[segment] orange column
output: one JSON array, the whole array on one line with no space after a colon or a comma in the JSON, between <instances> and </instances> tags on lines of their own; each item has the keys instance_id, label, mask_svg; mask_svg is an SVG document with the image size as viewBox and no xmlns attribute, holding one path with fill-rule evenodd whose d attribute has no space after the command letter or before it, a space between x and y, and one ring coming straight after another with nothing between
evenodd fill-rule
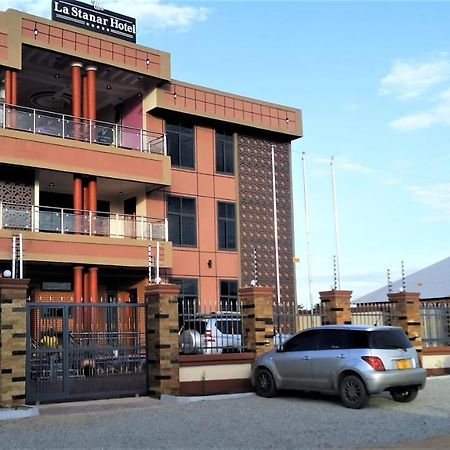
<instances>
[{"instance_id":1,"label":"orange column","mask_svg":"<svg viewBox=\"0 0 450 450\"><path fill-rule=\"evenodd\" d=\"M80 175L74 175L73 180L73 207L75 210L79 210L83 209L83 192L82 179Z\"/></svg>"},{"instance_id":2,"label":"orange column","mask_svg":"<svg viewBox=\"0 0 450 450\"><path fill-rule=\"evenodd\" d=\"M74 301L77 305L75 308L75 312L74 316L75 322L75 331L82 331L83 313L81 306L81 303L83 291L83 266L75 266L74 269Z\"/></svg>"},{"instance_id":3,"label":"orange column","mask_svg":"<svg viewBox=\"0 0 450 450\"><path fill-rule=\"evenodd\" d=\"M91 211L97 211L97 184L96 177L93 177L89 179L88 184L88 209Z\"/></svg>"},{"instance_id":4,"label":"orange column","mask_svg":"<svg viewBox=\"0 0 450 450\"><path fill-rule=\"evenodd\" d=\"M82 93L81 76L82 64L77 62L71 64L72 72L72 114L74 117L74 121L73 138L78 140L82 138L82 134L81 125L79 124L81 115L81 99Z\"/></svg>"},{"instance_id":5,"label":"orange column","mask_svg":"<svg viewBox=\"0 0 450 450\"><path fill-rule=\"evenodd\" d=\"M13 105L17 105L17 72L15 71L11 71L11 82L10 97L11 101L9 102ZM16 127L16 111L12 109L11 114L11 128L15 129Z\"/></svg>"},{"instance_id":6,"label":"orange column","mask_svg":"<svg viewBox=\"0 0 450 450\"><path fill-rule=\"evenodd\" d=\"M82 81L81 75L82 63L74 63L71 65L72 69L72 115L76 118L80 118L81 116Z\"/></svg>"},{"instance_id":7,"label":"orange column","mask_svg":"<svg viewBox=\"0 0 450 450\"><path fill-rule=\"evenodd\" d=\"M86 68L87 78L87 102L88 118L92 120L96 120L96 72L97 68L94 66L89 66Z\"/></svg>"},{"instance_id":8,"label":"orange column","mask_svg":"<svg viewBox=\"0 0 450 450\"><path fill-rule=\"evenodd\" d=\"M83 91L82 98L82 116L85 118L89 117L88 116L88 95L87 78L85 74L82 79L82 93Z\"/></svg>"},{"instance_id":9,"label":"orange column","mask_svg":"<svg viewBox=\"0 0 450 450\"><path fill-rule=\"evenodd\" d=\"M11 104L11 95L12 91L11 80L11 70L7 69L5 72L5 101L7 104Z\"/></svg>"},{"instance_id":10,"label":"orange column","mask_svg":"<svg viewBox=\"0 0 450 450\"><path fill-rule=\"evenodd\" d=\"M98 303L98 267L90 267L89 270L89 282L90 300L92 304ZM91 309L91 315L92 331L98 331L99 327L98 319L99 315L96 307L94 305Z\"/></svg>"},{"instance_id":11,"label":"orange column","mask_svg":"<svg viewBox=\"0 0 450 450\"><path fill-rule=\"evenodd\" d=\"M74 232L81 232L83 227L82 226L82 215L81 211L83 208L83 190L82 179L80 175L73 175L73 198L74 220Z\"/></svg>"},{"instance_id":12,"label":"orange column","mask_svg":"<svg viewBox=\"0 0 450 450\"><path fill-rule=\"evenodd\" d=\"M89 305L91 300L90 298L89 283L89 275L88 271L84 271L83 276L83 291L84 303L85 305ZM84 330L89 331L91 331L91 322L92 324L91 315L91 311L90 307L85 307L84 309L83 307L84 315Z\"/></svg>"},{"instance_id":13,"label":"orange column","mask_svg":"<svg viewBox=\"0 0 450 450\"><path fill-rule=\"evenodd\" d=\"M17 105L17 72L15 71L11 71L11 104L13 105Z\"/></svg>"},{"instance_id":14,"label":"orange column","mask_svg":"<svg viewBox=\"0 0 450 450\"><path fill-rule=\"evenodd\" d=\"M91 226L91 231L92 235L96 235L98 230L96 221L97 201L97 184L96 177L90 177L88 183L88 201L87 205L90 212Z\"/></svg>"}]
</instances>

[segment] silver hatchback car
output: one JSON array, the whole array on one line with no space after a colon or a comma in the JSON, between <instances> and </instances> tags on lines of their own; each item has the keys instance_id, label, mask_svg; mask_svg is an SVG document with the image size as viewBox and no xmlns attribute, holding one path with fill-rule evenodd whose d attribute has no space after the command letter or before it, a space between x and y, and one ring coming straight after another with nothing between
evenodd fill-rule
<instances>
[{"instance_id":1,"label":"silver hatchback car","mask_svg":"<svg viewBox=\"0 0 450 450\"><path fill-rule=\"evenodd\" d=\"M417 398L418 390L424 387L426 380L426 370L422 368L418 355L402 329L398 327L376 326L331 325L307 329L297 334L285 342L280 348L269 351L256 358L252 366L252 382L257 394L264 397L274 397L278 389L288 389L338 394L346 407L358 409L364 407L367 403L371 394L388 391L394 400L400 402L409 402Z\"/></svg>"}]
</instances>

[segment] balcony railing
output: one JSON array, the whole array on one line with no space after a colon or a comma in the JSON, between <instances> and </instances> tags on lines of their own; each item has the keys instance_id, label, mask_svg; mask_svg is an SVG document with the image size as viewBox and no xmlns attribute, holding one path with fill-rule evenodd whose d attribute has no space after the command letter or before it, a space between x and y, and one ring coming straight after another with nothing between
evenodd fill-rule
<instances>
[{"instance_id":1,"label":"balcony railing","mask_svg":"<svg viewBox=\"0 0 450 450\"><path fill-rule=\"evenodd\" d=\"M118 214L42 206L31 206L0 202L0 229L12 229L39 232L109 237L167 241L168 235L168 228L167 219L154 219L142 216Z\"/></svg>"},{"instance_id":2,"label":"balcony railing","mask_svg":"<svg viewBox=\"0 0 450 450\"><path fill-rule=\"evenodd\" d=\"M8 104L0 102L0 127L28 132L35 134L54 136L64 139L74 140L139 151L166 155L166 139L165 135L127 126L82 118L77 118L73 116Z\"/></svg>"}]
</instances>

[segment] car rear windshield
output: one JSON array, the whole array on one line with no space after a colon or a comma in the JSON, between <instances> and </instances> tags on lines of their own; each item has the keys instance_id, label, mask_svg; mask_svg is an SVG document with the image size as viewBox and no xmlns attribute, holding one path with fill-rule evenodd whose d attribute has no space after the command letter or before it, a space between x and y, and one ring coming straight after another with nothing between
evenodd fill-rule
<instances>
[{"instance_id":1,"label":"car rear windshield","mask_svg":"<svg viewBox=\"0 0 450 450\"><path fill-rule=\"evenodd\" d=\"M370 348L379 349L396 349L400 348L404 349L412 347L412 346L406 335L403 330L397 329L391 330L378 330L371 332L369 340L370 344Z\"/></svg>"}]
</instances>

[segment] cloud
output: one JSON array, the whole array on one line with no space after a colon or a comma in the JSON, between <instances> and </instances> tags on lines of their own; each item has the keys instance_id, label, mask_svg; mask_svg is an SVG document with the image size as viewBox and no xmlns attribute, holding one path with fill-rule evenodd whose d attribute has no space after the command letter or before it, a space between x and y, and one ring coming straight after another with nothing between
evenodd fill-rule
<instances>
[{"instance_id":1,"label":"cloud","mask_svg":"<svg viewBox=\"0 0 450 450\"><path fill-rule=\"evenodd\" d=\"M370 174L378 172L372 168L355 161L353 161L349 158L345 156L335 157L335 166L336 170L343 172L361 174L365 175ZM331 164L331 157L316 157L313 161L319 164Z\"/></svg>"},{"instance_id":2,"label":"cloud","mask_svg":"<svg viewBox=\"0 0 450 450\"><path fill-rule=\"evenodd\" d=\"M408 190L413 196L416 202L420 203L431 211L431 213L426 219L427 222L450 222L450 183L440 183L428 187L420 186L411 186Z\"/></svg>"},{"instance_id":3,"label":"cloud","mask_svg":"<svg viewBox=\"0 0 450 450\"><path fill-rule=\"evenodd\" d=\"M450 79L450 61L448 55L444 53L430 61L423 62L409 61L398 61L394 63L390 73L380 80L381 85L379 93L382 95L391 95L402 100L416 98L428 92L434 87Z\"/></svg>"},{"instance_id":4,"label":"cloud","mask_svg":"<svg viewBox=\"0 0 450 450\"><path fill-rule=\"evenodd\" d=\"M435 106L419 113L407 115L394 120L389 124L391 128L397 131L409 131L421 129L429 127L432 125L437 124L448 126L450 125L450 89L442 92L435 98Z\"/></svg>"},{"instance_id":5,"label":"cloud","mask_svg":"<svg viewBox=\"0 0 450 450\"><path fill-rule=\"evenodd\" d=\"M106 9L134 17L136 17L138 26L138 32L144 33L150 31L164 30L168 29L180 32L189 30L195 23L207 20L209 10L204 7L191 6L186 4L180 5L173 3L163 3L159 0L134 0L131 7L129 3L122 0L106 0L100 3ZM12 8L24 11L31 14L50 18L51 0L6 0L2 0L2 9ZM91 3L87 1L84 3Z\"/></svg>"}]
</instances>

